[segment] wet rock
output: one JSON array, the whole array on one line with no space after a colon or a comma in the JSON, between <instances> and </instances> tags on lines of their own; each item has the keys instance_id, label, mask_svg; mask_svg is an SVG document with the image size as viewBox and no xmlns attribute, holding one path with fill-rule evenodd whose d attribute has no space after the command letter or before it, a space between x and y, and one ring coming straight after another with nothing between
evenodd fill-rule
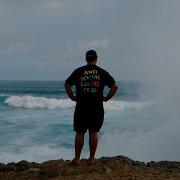
<instances>
[{"instance_id":1,"label":"wet rock","mask_svg":"<svg viewBox=\"0 0 180 180\"><path fill-rule=\"evenodd\" d=\"M146 164L144 162L136 161L135 160L134 165L139 166L145 166Z\"/></svg>"},{"instance_id":2,"label":"wet rock","mask_svg":"<svg viewBox=\"0 0 180 180\"><path fill-rule=\"evenodd\" d=\"M61 170L62 170L64 165L64 161L62 160L50 160L52 161L47 161L41 164L41 166L39 172L40 177L45 179L47 178L51 178L56 177L60 175L61 175Z\"/></svg>"},{"instance_id":3,"label":"wet rock","mask_svg":"<svg viewBox=\"0 0 180 180\"><path fill-rule=\"evenodd\" d=\"M5 164L1 163L0 164L0 168L6 166Z\"/></svg>"},{"instance_id":4,"label":"wet rock","mask_svg":"<svg viewBox=\"0 0 180 180\"><path fill-rule=\"evenodd\" d=\"M15 164L18 166L27 166L31 165L31 163L25 160L22 160L17 163Z\"/></svg>"},{"instance_id":5,"label":"wet rock","mask_svg":"<svg viewBox=\"0 0 180 180\"><path fill-rule=\"evenodd\" d=\"M9 162L11 163L7 163L7 165L10 165L15 166L17 164L14 162Z\"/></svg>"},{"instance_id":6,"label":"wet rock","mask_svg":"<svg viewBox=\"0 0 180 180\"><path fill-rule=\"evenodd\" d=\"M16 171L16 167L12 165L8 165L2 164L0 166L0 172L7 172L12 171Z\"/></svg>"},{"instance_id":7,"label":"wet rock","mask_svg":"<svg viewBox=\"0 0 180 180\"><path fill-rule=\"evenodd\" d=\"M161 161L157 162L152 161L145 164L144 162L136 161L124 156L117 156L115 157L104 157L97 159L95 164L91 165L87 165L87 159L82 159L80 166L73 166L69 160L65 160L65 161L61 159L57 160L52 160L41 163L30 162L23 160L17 163L12 162L7 164L0 163L0 180L12 180L10 179L17 180L73 180L96 179L100 180L101 179L105 180L111 179L116 180L122 179L127 180L131 179L133 180L137 179L150 180L148 179L155 180L155 179L162 180L180 180L180 162Z\"/></svg>"},{"instance_id":8,"label":"wet rock","mask_svg":"<svg viewBox=\"0 0 180 180\"><path fill-rule=\"evenodd\" d=\"M146 166L149 167L151 167L155 165L155 162L153 161L149 161L151 162L147 162Z\"/></svg>"},{"instance_id":9,"label":"wet rock","mask_svg":"<svg viewBox=\"0 0 180 180\"><path fill-rule=\"evenodd\" d=\"M148 162L146 165L146 166L151 167L157 167L167 169L180 169L180 162L177 162L173 161L175 162L171 161L161 161L157 162L151 161L152 162Z\"/></svg>"},{"instance_id":10,"label":"wet rock","mask_svg":"<svg viewBox=\"0 0 180 180\"><path fill-rule=\"evenodd\" d=\"M111 173L113 171L107 166L103 166L103 171L106 173Z\"/></svg>"},{"instance_id":11,"label":"wet rock","mask_svg":"<svg viewBox=\"0 0 180 180\"><path fill-rule=\"evenodd\" d=\"M117 156L112 159L116 160L116 159L121 161L122 162L133 165L134 164L134 160L131 159L125 156L120 156L122 155L118 156Z\"/></svg>"},{"instance_id":12,"label":"wet rock","mask_svg":"<svg viewBox=\"0 0 180 180\"><path fill-rule=\"evenodd\" d=\"M39 164L34 162L29 162L25 160L23 160L13 165L14 166L15 166L17 171L23 171L31 168L35 168L39 167Z\"/></svg>"}]
</instances>

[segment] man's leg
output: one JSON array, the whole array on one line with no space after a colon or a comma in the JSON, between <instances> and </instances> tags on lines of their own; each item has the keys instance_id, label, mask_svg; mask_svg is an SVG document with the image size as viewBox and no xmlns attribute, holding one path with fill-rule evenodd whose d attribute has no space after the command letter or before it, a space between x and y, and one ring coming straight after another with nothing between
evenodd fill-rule
<instances>
[{"instance_id":1,"label":"man's leg","mask_svg":"<svg viewBox=\"0 0 180 180\"><path fill-rule=\"evenodd\" d=\"M92 162L95 160L95 155L97 147L98 141L98 133L96 132L90 132L89 130L89 142L90 154L89 161Z\"/></svg>"},{"instance_id":2,"label":"man's leg","mask_svg":"<svg viewBox=\"0 0 180 180\"><path fill-rule=\"evenodd\" d=\"M84 133L77 133L76 131L75 142L75 158L73 160L74 163L76 164L80 162L80 158L82 149L84 144Z\"/></svg>"}]
</instances>

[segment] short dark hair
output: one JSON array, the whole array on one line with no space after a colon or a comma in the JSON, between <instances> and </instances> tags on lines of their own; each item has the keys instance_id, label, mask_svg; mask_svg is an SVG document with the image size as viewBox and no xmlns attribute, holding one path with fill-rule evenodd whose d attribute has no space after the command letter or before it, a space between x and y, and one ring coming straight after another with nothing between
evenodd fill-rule
<instances>
[{"instance_id":1,"label":"short dark hair","mask_svg":"<svg viewBox=\"0 0 180 180\"><path fill-rule=\"evenodd\" d=\"M90 50L86 52L86 61L89 62L93 62L96 58L97 60L98 55L97 57L97 54L95 50Z\"/></svg>"}]
</instances>

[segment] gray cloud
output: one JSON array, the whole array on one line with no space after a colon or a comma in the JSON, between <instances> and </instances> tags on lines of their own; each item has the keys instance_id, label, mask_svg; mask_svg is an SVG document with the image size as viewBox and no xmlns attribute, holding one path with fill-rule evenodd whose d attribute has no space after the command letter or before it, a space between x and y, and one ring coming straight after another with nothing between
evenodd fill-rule
<instances>
[{"instance_id":1,"label":"gray cloud","mask_svg":"<svg viewBox=\"0 0 180 180\"><path fill-rule=\"evenodd\" d=\"M33 46L26 45L22 43L19 42L19 43L12 45L6 49L2 49L1 52L1 54L7 56L11 56L24 53L31 52L33 48Z\"/></svg>"},{"instance_id":2,"label":"gray cloud","mask_svg":"<svg viewBox=\"0 0 180 180\"><path fill-rule=\"evenodd\" d=\"M57 9L55 8L61 9L66 7L64 2L60 1L47 1L46 3L45 1L45 6L49 8L54 8Z\"/></svg>"},{"instance_id":3,"label":"gray cloud","mask_svg":"<svg viewBox=\"0 0 180 180\"><path fill-rule=\"evenodd\" d=\"M84 55L87 48L96 47L99 55L100 65L111 70L119 80L133 79L146 81L154 78L151 70L157 60L155 56L155 50L160 49L164 51L160 43L162 41L168 44L172 42L177 36L171 37L174 33L178 34L177 29L179 28L178 21L178 1L174 0L170 2L166 0L153 1L133 0L123 0L119 1L115 0L110 1L106 0L86 1L78 0L74 1L56 0L51 1L47 0L31 1L23 1L17 0L13 1L0 1L0 22L2 26L0 33L1 42L0 43L1 54L7 54L8 47L11 49L17 42L21 42L25 45L30 47L32 43L35 47L29 56L29 53L18 58L18 62L15 56L3 57L3 63L0 62L2 77L9 79L17 77L10 74L6 75L5 67L12 67L18 65L25 57L30 62L33 67L39 63L44 67L43 71L38 74L45 73L49 73L49 79L65 78L66 73L60 73L58 77L54 76L54 71L61 72L68 72L75 68L77 64L84 63ZM48 67L52 62L56 62L54 68L53 73ZM26 73L26 75L17 75L28 79L33 75ZM17 69L12 69L12 74L18 74ZM11 57L16 65L11 64L13 61L8 61ZM23 69L31 66L24 64ZM102 45L104 41L108 41L107 45ZM38 79L40 78L37 73L35 78ZM168 52L168 46L165 51ZM143 73L147 76L142 76ZM6 64L4 60L7 60ZM66 65L63 66L66 61Z\"/></svg>"}]
</instances>

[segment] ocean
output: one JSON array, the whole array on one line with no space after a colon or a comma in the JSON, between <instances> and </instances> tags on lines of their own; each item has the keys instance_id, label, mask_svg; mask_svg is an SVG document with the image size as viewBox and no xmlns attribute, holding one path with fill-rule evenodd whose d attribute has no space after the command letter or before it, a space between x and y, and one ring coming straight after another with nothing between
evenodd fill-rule
<instances>
[{"instance_id":1,"label":"ocean","mask_svg":"<svg viewBox=\"0 0 180 180\"><path fill-rule=\"evenodd\" d=\"M64 87L64 82L60 81L0 81L0 162L6 163L14 161L15 162L22 160L41 162L52 159L72 159L74 154L74 141L73 120L73 115L75 104L66 95ZM145 91L145 89L141 83L134 81L123 81L118 83L120 87L114 98L108 102L104 103L105 115L104 123L99 134L99 142L97 152L97 157L108 156L123 155L128 156L134 159L146 161L147 160L158 160L164 158L161 153L154 151L151 153L148 146L148 138L150 135L152 141L154 137L151 135L158 129L168 123L162 120L162 111L160 111L158 102L154 99L149 97ZM89 153L88 148L88 136L86 133L84 148L82 154L82 158L88 158ZM104 94L106 94L108 90L106 87Z\"/></svg>"}]
</instances>

